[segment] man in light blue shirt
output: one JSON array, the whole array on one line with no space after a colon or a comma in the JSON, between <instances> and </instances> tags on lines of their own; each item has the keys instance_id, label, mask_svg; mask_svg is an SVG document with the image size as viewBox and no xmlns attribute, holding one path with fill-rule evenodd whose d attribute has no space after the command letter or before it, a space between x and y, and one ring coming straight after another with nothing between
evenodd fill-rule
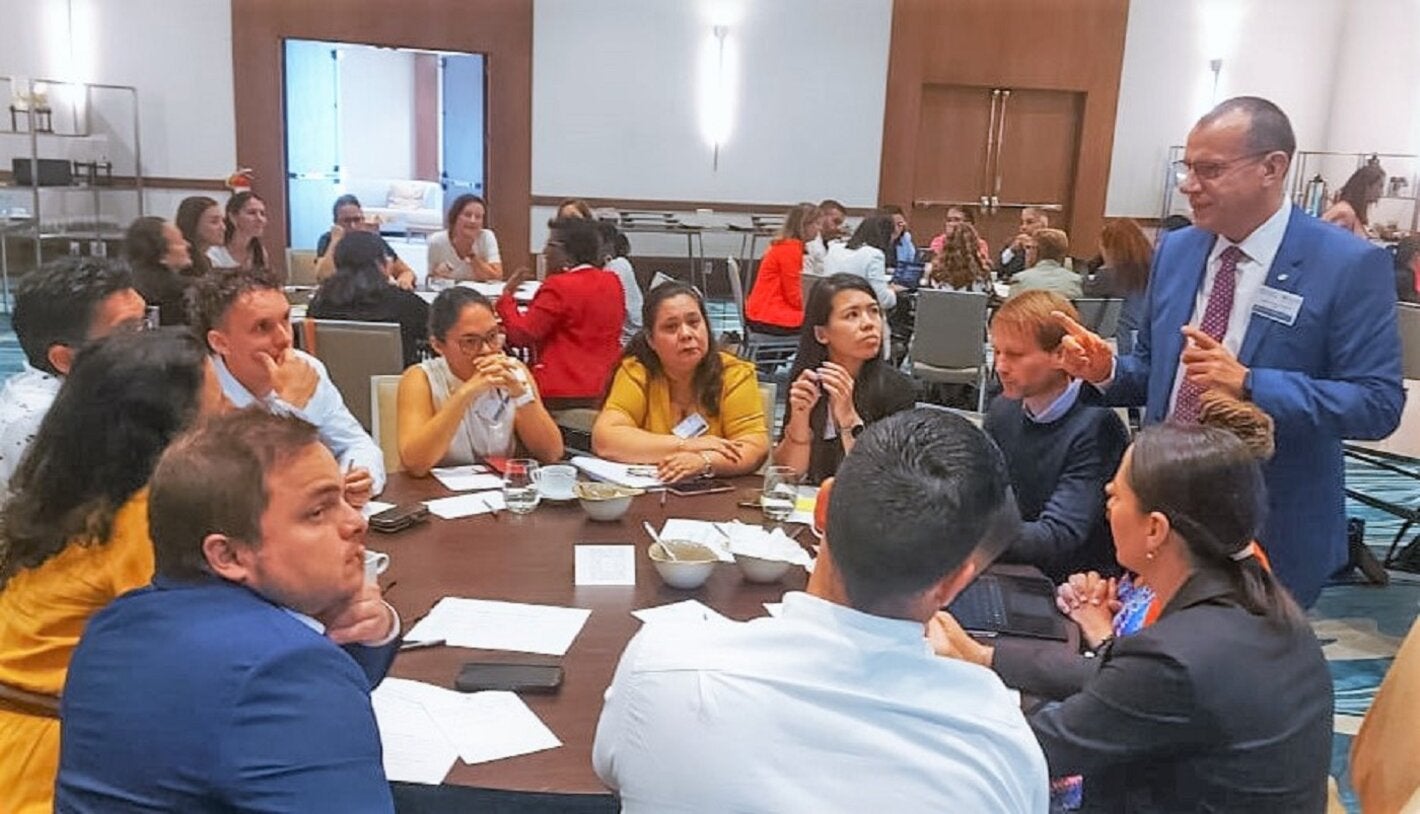
<instances>
[{"instance_id":1,"label":"man in light blue shirt","mask_svg":"<svg viewBox=\"0 0 1420 814\"><path fill-rule=\"evenodd\" d=\"M897 414L866 429L840 468L828 510L826 538L806 591L786 594L781 616L747 622L656 622L645 626L629 644L609 689L596 735L592 762L600 778L620 794L623 812L933 811L1046 812L1048 805L1047 765L1014 697L991 672L934 655L924 635L925 622L950 601L1008 544L1018 523L1001 455L983 433L958 416L919 408Z\"/></svg>"},{"instance_id":2,"label":"man in light blue shirt","mask_svg":"<svg viewBox=\"0 0 1420 814\"><path fill-rule=\"evenodd\" d=\"M293 415L317 427L322 442L332 451L346 474L347 500L360 507L382 491L386 478L382 451L349 411L321 361L292 347L290 308L277 277L269 270L220 269L198 282L193 291L189 321L215 354L214 362L223 391L237 409L259 404L270 412Z\"/></svg>"}]
</instances>

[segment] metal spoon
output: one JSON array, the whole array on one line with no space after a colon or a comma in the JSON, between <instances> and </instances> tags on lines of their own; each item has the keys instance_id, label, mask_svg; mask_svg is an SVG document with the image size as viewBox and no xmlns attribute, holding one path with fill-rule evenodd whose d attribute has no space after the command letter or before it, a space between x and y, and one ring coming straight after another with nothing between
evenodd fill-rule
<instances>
[{"instance_id":1,"label":"metal spoon","mask_svg":"<svg viewBox=\"0 0 1420 814\"><path fill-rule=\"evenodd\" d=\"M660 538L658 534L649 523L643 521L643 527L648 534L670 560L674 561L678 559L674 553Z\"/></svg>"}]
</instances>

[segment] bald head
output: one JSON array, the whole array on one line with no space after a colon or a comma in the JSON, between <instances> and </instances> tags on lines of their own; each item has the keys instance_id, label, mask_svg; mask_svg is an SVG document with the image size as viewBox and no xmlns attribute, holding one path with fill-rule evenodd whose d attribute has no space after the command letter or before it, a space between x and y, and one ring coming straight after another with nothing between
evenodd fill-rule
<instances>
[{"instance_id":1,"label":"bald head","mask_svg":"<svg viewBox=\"0 0 1420 814\"><path fill-rule=\"evenodd\" d=\"M1236 242L1243 240L1284 205L1286 176L1295 147L1295 138L1286 116L1272 102L1255 97L1238 97L1221 103L1201 119L1188 135L1178 189L1190 200L1195 225Z\"/></svg>"},{"instance_id":2,"label":"bald head","mask_svg":"<svg viewBox=\"0 0 1420 814\"><path fill-rule=\"evenodd\" d=\"M1284 112L1272 102L1261 97L1243 96L1228 99L1220 103L1200 119L1195 126L1195 130L1222 122L1236 121L1241 124L1244 132L1244 146L1251 153L1283 152L1291 160L1296 150L1296 140L1290 121Z\"/></svg>"}]
</instances>

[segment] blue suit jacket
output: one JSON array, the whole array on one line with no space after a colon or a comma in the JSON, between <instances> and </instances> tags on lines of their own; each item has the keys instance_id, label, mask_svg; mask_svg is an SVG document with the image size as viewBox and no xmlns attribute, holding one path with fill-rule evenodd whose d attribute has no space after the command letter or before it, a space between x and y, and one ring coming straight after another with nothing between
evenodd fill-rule
<instances>
[{"instance_id":1,"label":"blue suit jacket","mask_svg":"<svg viewBox=\"0 0 1420 814\"><path fill-rule=\"evenodd\" d=\"M1276 456L1265 467L1270 511L1260 539L1279 578L1305 607L1313 604L1327 578L1347 562L1341 439L1378 439L1389 435L1398 425L1404 402L1392 268L1389 253L1294 208L1277 254L1267 276L1266 285L1303 297L1302 307L1292 327L1253 314L1246 331L1238 359L1251 370L1248 382L1252 400L1276 421ZM1147 406L1145 422L1163 421L1170 408L1170 398L1184 342L1180 327L1190 322L1215 235L1196 227L1167 234L1156 254L1136 348L1118 360L1115 378L1105 397L1116 406Z\"/></svg>"},{"instance_id":2,"label":"blue suit jacket","mask_svg":"<svg viewBox=\"0 0 1420 814\"><path fill-rule=\"evenodd\" d=\"M341 648L277 606L239 585L214 579L192 584L157 579L153 585L122 596L90 621L71 662L61 707L61 754L55 806L57 812L216 811L281 812L392 812L393 803L382 765L381 742L368 694L392 661L397 646Z\"/></svg>"}]
</instances>

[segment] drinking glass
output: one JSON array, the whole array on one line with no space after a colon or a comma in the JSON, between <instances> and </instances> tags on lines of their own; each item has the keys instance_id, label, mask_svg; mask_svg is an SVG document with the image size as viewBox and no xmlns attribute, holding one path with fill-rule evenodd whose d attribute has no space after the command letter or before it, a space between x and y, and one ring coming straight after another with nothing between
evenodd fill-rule
<instances>
[{"instance_id":1,"label":"drinking glass","mask_svg":"<svg viewBox=\"0 0 1420 814\"><path fill-rule=\"evenodd\" d=\"M764 514L771 520L781 522L787 519L794 511L797 500L797 484L800 478L798 474L793 468L785 466L769 466L765 472L763 490L761 498L761 506Z\"/></svg>"},{"instance_id":2,"label":"drinking glass","mask_svg":"<svg viewBox=\"0 0 1420 814\"><path fill-rule=\"evenodd\" d=\"M540 495L536 481L538 465L534 459L511 459L507 463L504 475L503 495L507 509L516 514L526 514L532 512L537 506L540 500Z\"/></svg>"}]
</instances>

